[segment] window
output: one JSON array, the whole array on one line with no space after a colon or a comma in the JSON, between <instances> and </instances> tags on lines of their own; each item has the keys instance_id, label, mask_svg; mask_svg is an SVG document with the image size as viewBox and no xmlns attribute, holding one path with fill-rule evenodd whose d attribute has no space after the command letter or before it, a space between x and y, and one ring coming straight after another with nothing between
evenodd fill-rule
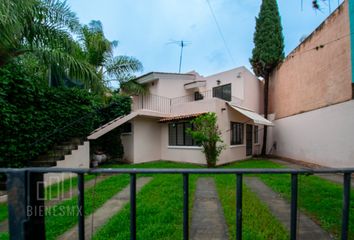
<instances>
[{"instance_id":1,"label":"window","mask_svg":"<svg viewBox=\"0 0 354 240\"><path fill-rule=\"evenodd\" d=\"M213 88L213 97L219 98L227 101L231 101L231 84L227 84L227 85L218 86Z\"/></svg>"},{"instance_id":2,"label":"window","mask_svg":"<svg viewBox=\"0 0 354 240\"><path fill-rule=\"evenodd\" d=\"M254 143L258 143L258 126L254 126Z\"/></svg>"},{"instance_id":3,"label":"window","mask_svg":"<svg viewBox=\"0 0 354 240\"><path fill-rule=\"evenodd\" d=\"M174 122L176 123L171 123L168 125L169 129L169 146L198 146L198 145L191 135L186 132L188 128L193 128L192 124L189 122Z\"/></svg>"},{"instance_id":4,"label":"window","mask_svg":"<svg viewBox=\"0 0 354 240\"><path fill-rule=\"evenodd\" d=\"M243 144L244 126L244 124L240 123L231 122L231 145L238 145Z\"/></svg>"},{"instance_id":5,"label":"window","mask_svg":"<svg viewBox=\"0 0 354 240\"><path fill-rule=\"evenodd\" d=\"M195 101L201 100L205 97L199 92L195 92L194 96L195 100L194 98Z\"/></svg>"}]
</instances>

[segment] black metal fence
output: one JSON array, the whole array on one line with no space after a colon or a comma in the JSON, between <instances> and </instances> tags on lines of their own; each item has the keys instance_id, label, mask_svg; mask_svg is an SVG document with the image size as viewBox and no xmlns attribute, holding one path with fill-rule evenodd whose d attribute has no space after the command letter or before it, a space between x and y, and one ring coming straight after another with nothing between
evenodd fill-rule
<instances>
[{"instance_id":1,"label":"black metal fence","mask_svg":"<svg viewBox=\"0 0 354 240\"><path fill-rule=\"evenodd\" d=\"M6 173L8 178L7 184L8 196L9 226L10 239L34 239L36 240L45 239L45 225L44 216L40 216L35 214L30 216L26 213L28 208L35 209L44 209L44 192L43 179L44 173L74 173L78 175L78 209L80 209L78 216L78 235L80 240L85 239L84 192L84 173L98 174L100 173L123 174L130 174L130 239L136 240L136 174L181 174L183 179L183 240L189 239L189 214L188 210L189 196L189 175L194 174L233 174L236 178L236 220L235 224L236 230L236 240L242 240L242 181L244 175L253 174L289 174L291 177L291 199L290 220L291 224L290 233L290 239L293 240L297 239L298 185L298 176L312 174L343 174L343 196L342 219L341 240L348 240L349 212L350 206L351 175L354 171L354 169L324 169L308 170L278 169L91 169L71 169L49 168L28 168L24 169L0 169L0 173Z\"/></svg>"}]
</instances>

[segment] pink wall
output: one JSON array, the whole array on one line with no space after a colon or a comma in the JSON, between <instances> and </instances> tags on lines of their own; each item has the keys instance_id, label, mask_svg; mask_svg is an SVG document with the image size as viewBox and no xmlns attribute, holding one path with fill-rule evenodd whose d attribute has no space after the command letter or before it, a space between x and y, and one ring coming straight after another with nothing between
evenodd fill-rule
<instances>
[{"instance_id":1,"label":"pink wall","mask_svg":"<svg viewBox=\"0 0 354 240\"><path fill-rule=\"evenodd\" d=\"M348 1L346 1L300 45L294 50L276 70L271 77L270 86L270 112L274 112L277 119L316 109L352 99L351 78L350 36L349 25ZM324 47L317 50L310 50L320 45L326 44Z\"/></svg>"}]
</instances>

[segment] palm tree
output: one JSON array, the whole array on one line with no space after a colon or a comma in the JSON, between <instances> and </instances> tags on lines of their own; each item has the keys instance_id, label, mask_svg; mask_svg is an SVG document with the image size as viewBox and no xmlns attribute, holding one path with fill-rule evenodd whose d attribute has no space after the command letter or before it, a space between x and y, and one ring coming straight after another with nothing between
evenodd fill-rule
<instances>
[{"instance_id":1,"label":"palm tree","mask_svg":"<svg viewBox=\"0 0 354 240\"><path fill-rule=\"evenodd\" d=\"M114 50L118 45L118 41L109 41L104 35L102 23L99 21L92 20L89 24L82 27L80 39L85 57L87 62L92 65L101 81L103 86L107 87L112 81L116 81L119 83L120 89L127 93L140 93L144 92L144 88L139 84L134 81L134 73L141 71L143 68L140 61L133 57L120 55L118 56L114 56Z\"/></svg>"},{"instance_id":2,"label":"palm tree","mask_svg":"<svg viewBox=\"0 0 354 240\"><path fill-rule=\"evenodd\" d=\"M51 76L50 70L56 69L56 73L64 74L73 78L92 83L98 79L90 64L83 59L77 57L81 51L80 46L73 38L73 34L78 33L81 28L77 17L69 8L65 1L55 0L0 0L0 67L15 59L25 56L35 58L38 63L44 65Z\"/></svg>"}]
</instances>

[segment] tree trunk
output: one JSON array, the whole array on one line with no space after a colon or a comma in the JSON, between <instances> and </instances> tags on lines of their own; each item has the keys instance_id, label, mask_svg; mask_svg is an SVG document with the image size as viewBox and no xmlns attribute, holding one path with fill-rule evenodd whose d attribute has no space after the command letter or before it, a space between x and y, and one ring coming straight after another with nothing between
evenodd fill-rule
<instances>
[{"instance_id":1,"label":"tree trunk","mask_svg":"<svg viewBox=\"0 0 354 240\"><path fill-rule=\"evenodd\" d=\"M264 116L267 120L268 116L268 101L269 83L269 75L268 72L265 76L264 81L265 79L264 92ZM265 124L263 134L263 142L261 155L264 156L268 155L267 154L266 150L267 148L267 127Z\"/></svg>"}]
</instances>

